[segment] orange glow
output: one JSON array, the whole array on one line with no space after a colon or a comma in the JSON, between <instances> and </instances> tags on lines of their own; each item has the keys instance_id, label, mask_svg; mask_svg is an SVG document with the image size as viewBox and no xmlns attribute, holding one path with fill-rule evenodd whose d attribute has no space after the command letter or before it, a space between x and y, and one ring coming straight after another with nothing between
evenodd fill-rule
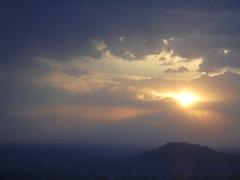
<instances>
[{"instance_id":1,"label":"orange glow","mask_svg":"<svg viewBox=\"0 0 240 180\"><path fill-rule=\"evenodd\" d=\"M104 106L100 107L96 106L73 106L69 105L71 106L57 106L33 109L26 110L25 112L21 112L20 116L23 117L38 117L50 115L60 120L76 120L83 121L85 120L90 121L88 120L96 121L113 122L126 120L143 116L148 114L152 112L151 111L147 109L143 108L139 108L124 106Z\"/></svg>"},{"instance_id":2,"label":"orange glow","mask_svg":"<svg viewBox=\"0 0 240 180\"><path fill-rule=\"evenodd\" d=\"M199 96L197 95L192 92L188 91L175 92L161 93L154 91L152 91L152 93L153 99L157 100L158 99L167 98L171 98L179 102L182 106L187 107L188 107L201 100L203 99L199 97L201 96Z\"/></svg>"},{"instance_id":3,"label":"orange glow","mask_svg":"<svg viewBox=\"0 0 240 180\"><path fill-rule=\"evenodd\" d=\"M179 101L181 105L185 106L189 106L196 102L198 99L198 97L189 92L181 92L183 93L176 94L174 98Z\"/></svg>"}]
</instances>

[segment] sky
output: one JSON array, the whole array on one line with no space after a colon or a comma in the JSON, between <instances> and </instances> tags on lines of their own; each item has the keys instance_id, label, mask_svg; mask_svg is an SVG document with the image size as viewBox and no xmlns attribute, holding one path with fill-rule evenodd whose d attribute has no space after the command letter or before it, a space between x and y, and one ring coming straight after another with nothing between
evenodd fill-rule
<instances>
[{"instance_id":1,"label":"sky","mask_svg":"<svg viewBox=\"0 0 240 180\"><path fill-rule=\"evenodd\" d=\"M170 141L183 141L215 146L235 147L239 145L240 131L240 26L239 22L240 14L240 2L233 0L202 0L134 1L109 1L105 0L59 1L52 0L34 1L1 1L0 10L0 136L0 142L47 143L73 143L115 145L157 145Z\"/></svg>"}]
</instances>

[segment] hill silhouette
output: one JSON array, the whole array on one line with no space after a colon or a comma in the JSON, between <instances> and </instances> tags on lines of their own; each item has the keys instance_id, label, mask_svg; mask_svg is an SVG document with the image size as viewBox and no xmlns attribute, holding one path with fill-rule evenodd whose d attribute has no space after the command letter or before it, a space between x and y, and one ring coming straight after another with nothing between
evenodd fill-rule
<instances>
[{"instance_id":1,"label":"hill silhouette","mask_svg":"<svg viewBox=\"0 0 240 180\"><path fill-rule=\"evenodd\" d=\"M89 179L93 180L98 179L116 180L125 179L145 179L149 180L158 179L210 179L240 179L240 156L232 154L218 152L206 146L181 142L171 142L152 150L143 152L139 154L128 151L126 149L101 147L89 147L74 145L30 145L16 144L18 145L4 144L0 144L0 179L6 180L17 179L33 179L40 180L44 179L48 180L53 179L65 180L74 179Z\"/></svg>"},{"instance_id":2,"label":"hill silhouette","mask_svg":"<svg viewBox=\"0 0 240 180\"><path fill-rule=\"evenodd\" d=\"M146 151L136 156L137 161L142 161L142 163L162 164L169 165L178 164L179 166L190 165L191 167L198 166L213 166L230 167L228 166L235 167L240 167L240 157L239 155L223 153L213 150L206 146L196 145L198 144L192 144L184 142L170 142L154 150Z\"/></svg>"}]
</instances>

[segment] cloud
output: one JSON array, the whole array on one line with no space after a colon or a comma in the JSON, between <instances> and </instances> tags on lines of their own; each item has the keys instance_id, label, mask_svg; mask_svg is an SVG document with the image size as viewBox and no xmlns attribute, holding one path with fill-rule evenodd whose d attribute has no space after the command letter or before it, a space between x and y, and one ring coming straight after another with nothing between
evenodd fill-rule
<instances>
[{"instance_id":1,"label":"cloud","mask_svg":"<svg viewBox=\"0 0 240 180\"><path fill-rule=\"evenodd\" d=\"M107 142L154 143L170 140L187 140L217 143L234 144L239 142L240 73L240 37L239 10L239 3L227 1L216 2L198 1L185 2L174 0L174 2L135 3L130 2L96 3L71 3L67 5L63 3L57 3L54 9L45 2L34 3L6 4L9 8L2 8L2 13L10 23L6 23L1 36L2 46L0 50L1 61L0 72L1 93L0 98L0 127L6 139L58 142L81 141L99 143ZM203 100L187 110L182 108L172 99L163 95L168 92L179 92L183 90L188 90L200 95ZM15 25L22 25L20 31ZM22 12L27 7L32 10ZM102 18L99 20L99 12Z\"/></svg>"},{"instance_id":2,"label":"cloud","mask_svg":"<svg viewBox=\"0 0 240 180\"><path fill-rule=\"evenodd\" d=\"M222 48L215 51L211 51L210 53L206 54L204 62L200 65L200 71L202 71L210 73L219 69L235 68L238 69L240 68L240 64L239 60L240 54L237 50L232 50L224 48Z\"/></svg>"},{"instance_id":3,"label":"cloud","mask_svg":"<svg viewBox=\"0 0 240 180\"><path fill-rule=\"evenodd\" d=\"M219 53L223 55L226 55L231 53L231 50L230 49L222 48L218 50L218 54Z\"/></svg>"},{"instance_id":4,"label":"cloud","mask_svg":"<svg viewBox=\"0 0 240 180\"><path fill-rule=\"evenodd\" d=\"M124 36L120 36L119 39L120 42L123 42L126 38Z\"/></svg>"},{"instance_id":5,"label":"cloud","mask_svg":"<svg viewBox=\"0 0 240 180\"><path fill-rule=\"evenodd\" d=\"M41 64L50 68L50 72L41 77L42 82L49 86L72 93L76 93L83 96L88 94L93 95L102 92L116 96L123 96L125 93L130 102L134 99L151 101L156 100L161 100L162 98L154 95L152 92L165 93L175 89L175 91L181 91L181 89L191 89L200 93L208 99L214 100L223 98L224 93L217 88L221 83L224 85L221 89L226 89L224 87L227 81L222 80L215 84L210 82L211 81L215 82L213 76L219 75L219 79L223 79L229 76L227 72L235 73L238 78L238 71L235 69L224 69L204 75L204 73L197 73L199 65L202 63L201 59L196 59L190 60L176 55L170 50L163 49L159 52L145 56L141 59L127 60L112 54L104 41L97 42L98 46L105 48L95 49L101 52L101 58L94 58L89 56L85 57L77 57L67 62L63 62L51 59L40 59ZM166 59L170 61L175 65L169 65L171 68L166 68L167 65L161 65L161 62ZM192 75L200 77L191 80ZM75 73L73 75L71 71L78 72L79 70L79 74ZM235 82L237 78L235 78L230 82ZM164 56L164 60L158 58ZM187 67L180 64L189 65ZM230 87L235 87L233 83ZM236 87L237 90L240 87ZM187 78L188 82L185 81Z\"/></svg>"},{"instance_id":6,"label":"cloud","mask_svg":"<svg viewBox=\"0 0 240 180\"><path fill-rule=\"evenodd\" d=\"M217 71L221 71L221 69L240 69L239 59L240 55L238 51L239 47L239 43L236 42L239 41L239 37L236 35L221 35L223 36L218 35L195 33L194 32L189 34L185 34L180 37L176 37L168 38L164 39L165 43L165 48L174 50L174 53L182 57L186 57L188 59L193 59L198 57L202 57L202 62L199 67L199 72L213 73ZM167 65L171 65L169 62Z\"/></svg>"},{"instance_id":7,"label":"cloud","mask_svg":"<svg viewBox=\"0 0 240 180\"><path fill-rule=\"evenodd\" d=\"M114 81L114 79L106 75L96 74L88 74L77 76L72 76L68 74L62 73L53 73L43 78L42 81L49 83L54 87L55 87L68 91L83 94L90 94L95 93L104 89L106 89L109 91L114 91L114 89L116 89L119 84L119 82L118 81Z\"/></svg>"},{"instance_id":8,"label":"cloud","mask_svg":"<svg viewBox=\"0 0 240 180\"><path fill-rule=\"evenodd\" d=\"M137 57L133 54L133 53L129 51L125 51L123 54L123 57L127 59L133 59Z\"/></svg>"},{"instance_id":9,"label":"cloud","mask_svg":"<svg viewBox=\"0 0 240 180\"><path fill-rule=\"evenodd\" d=\"M94 93L98 91L105 90L112 91L125 84L125 81L131 80L148 79L159 77L177 79L178 76L167 75L164 69L169 68L177 68L176 72L181 73L188 72L185 70L190 69L189 73L181 78L188 80L196 76L199 66L202 62L202 58L189 59L176 55L172 49L168 50L164 48L155 53L146 55L140 59L137 59L131 52L127 51L125 52L125 56L131 57L131 61L115 55L110 51L104 41L95 41L94 45L97 51L101 53L100 59L89 56L77 57L67 61L60 61L52 59L39 58L38 60L41 65L47 67L50 71L42 80L58 88L61 88L68 91L77 92L84 94L89 93ZM166 65L166 63L171 63L171 65Z\"/></svg>"},{"instance_id":10,"label":"cloud","mask_svg":"<svg viewBox=\"0 0 240 180\"><path fill-rule=\"evenodd\" d=\"M107 47L105 43L103 42L105 41L94 41L94 44L97 51L103 51L107 49Z\"/></svg>"},{"instance_id":11,"label":"cloud","mask_svg":"<svg viewBox=\"0 0 240 180\"><path fill-rule=\"evenodd\" d=\"M222 74L215 76L204 75L199 78L196 79L191 81L190 84L192 87L196 87L198 89L202 91L206 94L212 94L212 95L217 97L218 95L218 99L222 102L232 102L239 101L238 93L237 93L240 88L240 74L226 71Z\"/></svg>"},{"instance_id":12,"label":"cloud","mask_svg":"<svg viewBox=\"0 0 240 180\"><path fill-rule=\"evenodd\" d=\"M170 68L165 70L164 73L180 73L189 72L189 71L186 67L182 66L176 69L172 69Z\"/></svg>"},{"instance_id":13,"label":"cloud","mask_svg":"<svg viewBox=\"0 0 240 180\"><path fill-rule=\"evenodd\" d=\"M28 87L24 89L25 93L38 103L33 106L27 104L24 98L18 99L20 103L18 107L9 109L8 113L15 115L10 120L3 116L1 129L12 129L6 132L4 138L14 141L30 140L40 142L83 142L83 141L95 143L101 142L108 143L113 143L117 139L122 142L139 144L144 143L159 143L159 141L182 140L192 141L200 143L219 143L219 137L222 143L229 144L228 138L233 138L232 144L238 142L239 123L239 106L240 100L238 97L240 86L240 75L227 72L221 75L215 76L205 75L190 81L181 81L165 80L160 78L142 79L129 79L113 78L119 82L117 91L104 91L109 87L105 87L101 90L90 87L94 92L89 94L87 89L80 93L81 86L77 87L77 93L71 89L67 91L76 93L62 93L59 97L58 90L64 87L54 87L51 94L46 93L49 87L45 86L38 90L36 86L35 89ZM154 95L152 92L162 93L173 91L180 91L185 88L207 98L207 101L201 102L188 109L183 109L174 100ZM82 82L78 78L86 78L86 82L96 78L94 73L88 78L89 73L71 76L66 73L65 75L53 73L43 77L60 76L61 81L66 78L60 85L67 83ZM111 77L103 77L104 80L112 80ZM43 94L36 94L32 92L37 90ZM23 130L28 127L27 131ZM22 82L19 86L23 86Z\"/></svg>"},{"instance_id":14,"label":"cloud","mask_svg":"<svg viewBox=\"0 0 240 180\"><path fill-rule=\"evenodd\" d=\"M75 106L71 106L67 105L69 106L58 106L39 108L34 108L26 109L23 111L17 113L17 115L23 118L38 118L53 117L60 121L69 121L69 123L72 121L86 122L89 121L111 122L114 122L127 120L140 117L145 116L151 113L151 110L145 108L141 108L122 106Z\"/></svg>"}]
</instances>

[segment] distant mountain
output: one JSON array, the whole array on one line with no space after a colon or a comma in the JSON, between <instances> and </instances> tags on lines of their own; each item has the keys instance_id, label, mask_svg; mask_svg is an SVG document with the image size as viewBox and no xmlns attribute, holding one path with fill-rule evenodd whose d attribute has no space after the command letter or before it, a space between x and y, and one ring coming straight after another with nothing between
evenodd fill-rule
<instances>
[{"instance_id":1,"label":"distant mountain","mask_svg":"<svg viewBox=\"0 0 240 180\"><path fill-rule=\"evenodd\" d=\"M135 158L137 161L141 161L142 164L155 164L168 165L172 166L173 165L177 165L181 167L188 166L192 167L190 168L202 166L209 167L207 166L222 167L240 167L240 156L238 155L223 153L218 152L209 148L209 147L205 146L201 146L196 144L192 144L184 142L169 142L155 150L152 150L144 152L136 156Z\"/></svg>"}]
</instances>

